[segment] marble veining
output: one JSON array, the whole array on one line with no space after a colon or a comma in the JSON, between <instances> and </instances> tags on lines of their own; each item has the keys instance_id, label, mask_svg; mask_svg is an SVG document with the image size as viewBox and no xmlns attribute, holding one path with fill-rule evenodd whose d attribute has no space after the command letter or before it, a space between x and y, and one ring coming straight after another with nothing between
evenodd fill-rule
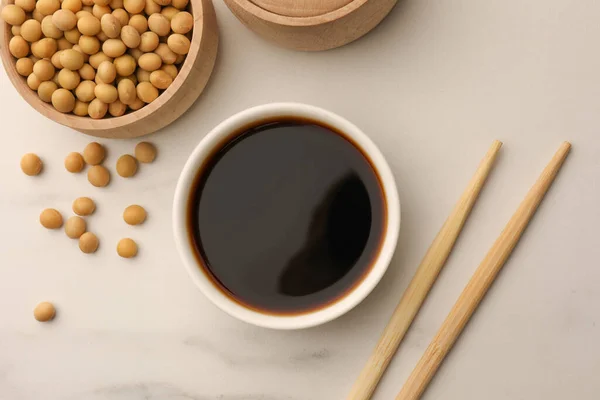
<instances>
[{"instance_id":1,"label":"marble veining","mask_svg":"<svg viewBox=\"0 0 600 400\"><path fill-rule=\"evenodd\" d=\"M300 400L299 398L293 397L277 397L265 394L230 394L200 395L187 392L171 385L157 382L141 382L143 383L115 385L97 388L91 392L79 394L72 399L83 398L91 400Z\"/></svg>"},{"instance_id":2,"label":"marble veining","mask_svg":"<svg viewBox=\"0 0 600 400\"><path fill-rule=\"evenodd\" d=\"M246 367L250 366L255 367L268 366L276 364L283 368L292 366L295 368L299 366L313 368L315 363L322 363L332 356L331 351L325 348L312 350L304 349L293 354L279 354L252 356L248 355L232 354L227 351L226 347L221 346L219 347L198 336L194 336L184 339L183 343L187 346L197 347L201 352L212 354L222 362L232 367Z\"/></svg>"}]
</instances>

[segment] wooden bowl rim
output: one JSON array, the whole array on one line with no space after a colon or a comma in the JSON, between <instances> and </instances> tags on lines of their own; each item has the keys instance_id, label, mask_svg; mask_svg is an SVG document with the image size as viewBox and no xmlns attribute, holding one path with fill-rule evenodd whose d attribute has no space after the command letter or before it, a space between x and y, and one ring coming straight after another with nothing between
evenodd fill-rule
<instances>
[{"instance_id":1,"label":"wooden bowl rim","mask_svg":"<svg viewBox=\"0 0 600 400\"><path fill-rule=\"evenodd\" d=\"M375 0L354 0L342 7L324 14L314 16L300 17L288 16L274 13L258 6L250 0L229 0L236 4L247 12L263 20L273 23L281 25L301 27L307 27L329 23L339 19L357 10L369 1L377 1Z\"/></svg>"},{"instance_id":2,"label":"wooden bowl rim","mask_svg":"<svg viewBox=\"0 0 600 400\"><path fill-rule=\"evenodd\" d=\"M249 0L259 7L265 10L279 15L301 17L319 16L336 10L343 7L354 0L326 0L328 1L319 0Z\"/></svg>"},{"instance_id":3,"label":"wooden bowl rim","mask_svg":"<svg viewBox=\"0 0 600 400\"><path fill-rule=\"evenodd\" d=\"M7 47L11 36L9 24L2 21L3 27L0 31L0 56L5 69L11 69L15 72L14 76L6 72L11 82L22 98L41 114L57 122L74 129L90 131L123 128L135 122L145 118L155 113L182 87L193 68L189 65L194 63L198 57L204 28L204 23L197 24L198 20L203 21L204 13L202 0L190 0L190 6L194 21L190 50L181 66L180 71L171 85L154 101L137 110L121 116L97 119L58 112L50 103L43 102L31 88L26 84L26 78L17 73L14 58ZM1 5L10 4L8 0L3 0Z\"/></svg>"}]
</instances>

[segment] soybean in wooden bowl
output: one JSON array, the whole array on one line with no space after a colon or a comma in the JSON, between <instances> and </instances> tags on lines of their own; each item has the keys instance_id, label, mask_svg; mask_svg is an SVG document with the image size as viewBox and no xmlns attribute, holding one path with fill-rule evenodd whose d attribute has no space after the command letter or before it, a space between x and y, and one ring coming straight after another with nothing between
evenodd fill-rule
<instances>
[{"instance_id":1,"label":"soybean in wooden bowl","mask_svg":"<svg viewBox=\"0 0 600 400\"><path fill-rule=\"evenodd\" d=\"M34 108L43 115L61 124L93 136L116 138L129 138L148 134L168 125L184 113L193 103L201 93L206 85L214 67L218 45L218 32L215 12L211 0L190 0L186 10L193 15L194 24L190 35L190 48L184 60L177 66L178 72L173 81L166 89L160 91L159 96L135 111L127 107L123 115L114 117L107 111L105 117L98 119L58 111L50 102L46 102L27 84L27 78L19 74L15 65L17 60L9 49L9 42L14 35L9 24L3 22L0 31L0 55L9 78L21 96ZM97 0L94 5L93 15L102 15L107 6L101 6L104 0ZM163 8L168 7L171 0L159 0ZM4 0L2 6L15 2L12 0ZM27 19L35 17L32 12L27 12ZM109 3L119 5L122 1L114 0ZM17 0L17 5L28 2ZM83 5L92 0L82 0ZM20 36L19 27L14 32ZM74 95L75 89L68 89ZM57 83L59 77L52 79ZM51 62L51 55L46 58ZM27 56L31 56L30 49Z\"/></svg>"}]
</instances>

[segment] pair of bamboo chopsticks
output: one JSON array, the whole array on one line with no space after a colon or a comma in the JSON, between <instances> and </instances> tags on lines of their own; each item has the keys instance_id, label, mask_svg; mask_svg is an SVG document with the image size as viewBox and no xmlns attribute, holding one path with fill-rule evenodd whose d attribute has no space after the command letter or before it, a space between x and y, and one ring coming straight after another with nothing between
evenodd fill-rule
<instances>
[{"instance_id":1,"label":"pair of bamboo chopsticks","mask_svg":"<svg viewBox=\"0 0 600 400\"><path fill-rule=\"evenodd\" d=\"M414 400L419 399L475 310L514 248L561 167L571 147L570 143L564 142L544 170L483 260L460 296L441 327L395 400ZM369 400L375 389L446 261L479 194L502 145L500 141L494 141L469 184L428 250L398 305L366 365L352 388L347 400Z\"/></svg>"}]
</instances>

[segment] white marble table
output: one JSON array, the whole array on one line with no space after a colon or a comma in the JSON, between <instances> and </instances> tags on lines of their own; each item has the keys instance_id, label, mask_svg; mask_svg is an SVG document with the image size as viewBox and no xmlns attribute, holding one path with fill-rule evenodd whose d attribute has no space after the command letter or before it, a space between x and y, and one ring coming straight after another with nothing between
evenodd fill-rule
<instances>
[{"instance_id":1,"label":"white marble table","mask_svg":"<svg viewBox=\"0 0 600 400\"><path fill-rule=\"evenodd\" d=\"M424 399L499 400L503 399L596 400L600 389L600 252L598 229L600 225L600 52L600 3L594 0L456 1L402 0L388 19L366 38L338 50L316 54L297 53L273 47L247 32L219 0L216 4L222 38L217 69L205 94L177 123L147 138L157 144L161 154L153 165L143 165L135 180L126 181L114 175L112 185L102 190L89 186L84 175L68 175L61 165L68 151L81 151L90 138L45 119L21 100L4 73L0 73L0 322L0 400L342 400L365 361L419 261L494 137L505 143L497 165L450 260L380 386L375 400L393 399L477 265L547 161L563 140L572 140L574 150L521 243L427 391ZM373 294L353 312L322 327L298 332L280 332L256 328L232 319L211 305L191 283L180 263L171 234L171 203L177 176L192 147L220 120L246 107L273 101L299 101L318 105L344 115L364 129L382 149L395 172L404 211L399 246L389 271ZM36 222L41 209L52 205L67 214L75 196L90 195L98 201L98 211L88 222L102 242L97 255L85 255L61 232L47 232ZM19 156L32 150L44 158L46 169L38 179L28 178L19 171ZM148 222L140 228L127 227L120 219L123 207L136 201L150 210ZM55 301L60 313L52 324L37 324L30 311L41 300ZM142 247L135 261L120 260L114 249L118 238L134 236ZM110 152L107 160L112 169L119 154L131 152L136 141L104 141Z\"/></svg>"}]
</instances>

